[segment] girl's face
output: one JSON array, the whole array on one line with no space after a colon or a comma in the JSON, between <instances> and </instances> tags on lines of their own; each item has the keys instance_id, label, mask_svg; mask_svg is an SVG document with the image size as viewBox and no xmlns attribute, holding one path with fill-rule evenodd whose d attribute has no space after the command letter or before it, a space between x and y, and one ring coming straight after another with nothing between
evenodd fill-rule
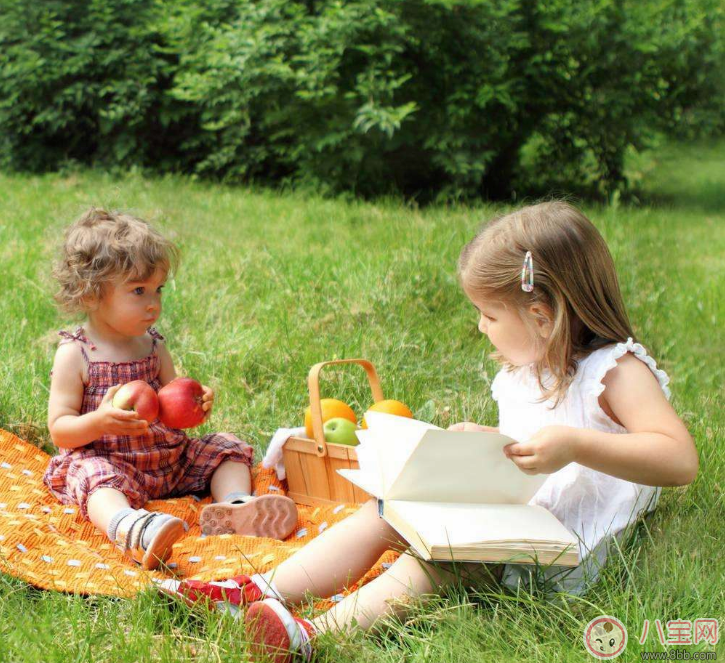
<instances>
[{"instance_id":1,"label":"girl's face","mask_svg":"<svg viewBox=\"0 0 725 663\"><path fill-rule=\"evenodd\" d=\"M147 330L160 316L162 309L162 289L165 283L167 275L165 271L157 270L147 281L129 281L123 282L119 280L105 286L103 294L94 313L108 326L119 333L128 336L142 336Z\"/></svg>"},{"instance_id":2,"label":"girl's face","mask_svg":"<svg viewBox=\"0 0 725 663\"><path fill-rule=\"evenodd\" d=\"M524 321L517 309L500 302L483 299L479 296L467 293L480 315L478 327L481 332L486 335L491 343L507 362L515 366L524 366L538 361L542 358L544 349L543 340L548 337L550 326L542 316L533 315L542 311L531 311L532 318L529 324Z\"/></svg>"}]
</instances>

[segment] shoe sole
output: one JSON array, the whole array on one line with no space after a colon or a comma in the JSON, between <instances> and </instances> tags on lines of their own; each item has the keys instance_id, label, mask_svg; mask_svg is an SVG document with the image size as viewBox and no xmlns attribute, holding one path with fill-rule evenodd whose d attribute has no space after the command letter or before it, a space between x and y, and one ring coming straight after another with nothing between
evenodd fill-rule
<instances>
[{"instance_id":1,"label":"shoe sole","mask_svg":"<svg viewBox=\"0 0 725 663\"><path fill-rule=\"evenodd\" d=\"M285 538L296 528L298 516L296 506L293 500L287 497L275 495L263 495L243 504L214 504L206 506L202 511L200 517L200 525L202 533L206 535L232 534L271 538L280 540Z\"/></svg>"},{"instance_id":2,"label":"shoe sole","mask_svg":"<svg viewBox=\"0 0 725 663\"><path fill-rule=\"evenodd\" d=\"M252 653L257 658L274 663L289 663L292 657L290 650L290 639L284 624L275 611L268 605L263 602L255 602L250 605L246 612L245 619L245 629Z\"/></svg>"},{"instance_id":3,"label":"shoe sole","mask_svg":"<svg viewBox=\"0 0 725 663\"><path fill-rule=\"evenodd\" d=\"M141 566L146 570L156 570L171 554L173 545L178 539L182 537L185 531L184 523L179 519L174 519L168 521L162 525L155 535L142 559Z\"/></svg>"}]
</instances>

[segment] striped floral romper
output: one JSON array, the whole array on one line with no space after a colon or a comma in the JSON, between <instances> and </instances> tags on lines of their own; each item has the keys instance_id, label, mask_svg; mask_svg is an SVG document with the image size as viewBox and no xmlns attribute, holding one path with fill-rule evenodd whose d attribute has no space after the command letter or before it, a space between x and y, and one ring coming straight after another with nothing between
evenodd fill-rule
<instances>
[{"instance_id":1,"label":"striped floral romper","mask_svg":"<svg viewBox=\"0 0 725 663\"><path fill-rule=\"evenodd\" d=\"M78 449L60 449L60 454L51 459L43 479L53 494L64 504L77 503L83 516L87 517L87 499L95 490L106 487L117 489L125 495L133 508L141 508L148 500L207 492L212 474L223 461L230 460L243 463L251 467L253 460L253 448L230 433L212 433L199 438L189 438L183 430L169 428L157 420L149 425L147 432L140 436L105 435ZM59 332L64 338L60 343L79 342L87 366L88 382L84 387L81 415L96 410L110 386L137 380L146 380L157 392L161 386L159 381L160 359L156 352L157 341L164 339L153 327L148 330L152 338L151 353L143 359L127 362L90 361L86 346L92 351L96 349L79 326L75 333Z\"/></svg>"}]
</instances>

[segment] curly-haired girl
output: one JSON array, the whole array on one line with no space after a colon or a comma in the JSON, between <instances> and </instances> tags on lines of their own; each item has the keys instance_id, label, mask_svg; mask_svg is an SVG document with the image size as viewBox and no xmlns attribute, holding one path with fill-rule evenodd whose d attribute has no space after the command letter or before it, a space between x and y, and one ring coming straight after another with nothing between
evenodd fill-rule
<instances>
[{"instance_id":1,"label":"curly-haired girl","mask_svg":"<svg viewBox=\"0 0 725 663\"><path fill-rule=\"evenodd\" d=\"M173 361L161 335L152 326L162 313L162 288L178 262L178 249L146 222L130 215L91 209L67 229L61 258L53 270L60 287L55 299L67 313L84 312L87 321L73 333L62 331L51 374L48 425L53 442L60 448L60 454L52 458L43 480L61 502L78 504L82 513L133 560L152 570L169 557L173 543L183 534L186 523L166 513L144 511L147 500L208 491L218 503L204 508L199 520L205 534L233 533L283 538L297 525L296 506L288 497L270 495L252 499L250 471L254 449L231 433L211 433L197 440L156 420L149 424L135 413L114 407L111 401L122 384L144 379L156 391L176 377ZM204 410L210 415L215 393L204 386Z\"/></svg>"}]
</instances>

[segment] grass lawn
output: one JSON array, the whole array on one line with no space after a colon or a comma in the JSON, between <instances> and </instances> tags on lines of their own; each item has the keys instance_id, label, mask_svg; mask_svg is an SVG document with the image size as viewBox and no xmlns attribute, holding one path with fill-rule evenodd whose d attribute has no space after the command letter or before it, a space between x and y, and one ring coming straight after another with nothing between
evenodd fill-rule
<instances>
[{"instance_id":1,"label":"grass lawn","mask_svg":"<svg viewBox=\"0 0 725 663\"><path fill-rule=\"evenodd\" d=\"M49 372L59 329L74 327L53 308L50 266L63 227L91 204L128 209L154 222L177 239L184 253L178 275L166 290L165 309L158 326L177 363L177 369L217 388L216 413L201 431L230 430L254 443L260 455L277 426L299 424L306 401L306 371L322 359L362 356L376 363L386 395L407 402L418 416L443 426L464 419L493 424L497 417L488 386L497 369L476 326L476 315L457 285L454 266L461 246L494 210L491 206L415 209L394 200L362 203L228 187L176 178L117 177L85 172L39 176L0 175L0 384L0 425L50 450L46 421ZM717 445L723 440L723 309L725 238L725 143L664 147L633 162L643 189L640 206L584 206L611 246L635 332L672 378L673 403L696 439L702 466L697 480L688 488L664 489L658 512L637 530L636 543L609 564L600 582L584 598L549 602L530 596L455 592L414 610L406 623L391 621L376 635L323 639L320 660L428 661L507 660L538 661L589 660L582 644L583 626L602 613L618 617L629 629L629 645L620 660L639 660L641 651L663 650L652 626L645 646L638 644L644 621L723 617L723 454ZM231 619L170 609L150 591L131 601L104 597L88 599L36 590L9 576L0 573L0 661L245 661L243 634ZM342 398L362 412L369 402L362 373L352 370L329 374L322 394Z\"/></svg>"}]
</instances>

